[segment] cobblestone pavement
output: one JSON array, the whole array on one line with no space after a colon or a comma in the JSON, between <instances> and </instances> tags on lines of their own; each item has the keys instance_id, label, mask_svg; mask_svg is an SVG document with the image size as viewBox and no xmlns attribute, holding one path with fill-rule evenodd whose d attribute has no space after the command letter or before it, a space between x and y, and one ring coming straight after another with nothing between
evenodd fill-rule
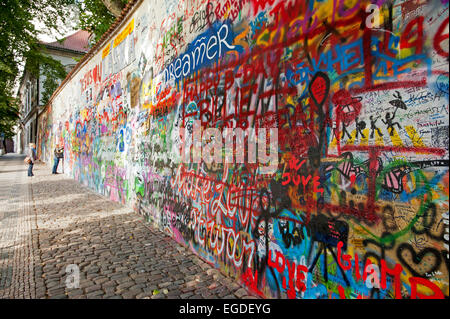
<instances>
[{"instance_id":1,"label":"cobblestone pavement","mask_svg":"<svg viewBox=\"0 0 450 319\"><path fill-rule=\"evenodd\" d=\"M50 167L40 164L34 166L34 177L27 177L23 156L8 154L0 157L0 298L115 298L119 299L142 298L158 299L163 298L176 299L255 298L236 282L225 276L169 237L145 224L143 217L133 212L130 208L111 201L62 174L52 176ZM71 265L79 268L79 288L67 288L77 283L71 279L76 275Z\"/></svg>"}]
</instances>

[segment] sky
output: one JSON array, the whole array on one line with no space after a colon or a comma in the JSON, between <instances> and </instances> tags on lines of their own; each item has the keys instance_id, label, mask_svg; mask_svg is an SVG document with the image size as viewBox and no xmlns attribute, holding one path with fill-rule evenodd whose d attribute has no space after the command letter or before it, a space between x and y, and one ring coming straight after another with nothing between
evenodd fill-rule
<instances>
[{"instance_id":1,"label":"sky","mask_svg":"<svg viewBox=\"0 0 450 319\"><path fill-rule=\"evenodd\" d=\"M76 31L76 22L77 12L74 11L70 13L72 23L71 24L67 24L59 23L59 29L62 35L58 34L48 34L48 30L47 33L44 24L40 22L36 19L33 20L35 27L39 32L38 37L39 40L46 42L52 42L58 39L60 39L73 33Z\"/></svg>"}]
</instances>

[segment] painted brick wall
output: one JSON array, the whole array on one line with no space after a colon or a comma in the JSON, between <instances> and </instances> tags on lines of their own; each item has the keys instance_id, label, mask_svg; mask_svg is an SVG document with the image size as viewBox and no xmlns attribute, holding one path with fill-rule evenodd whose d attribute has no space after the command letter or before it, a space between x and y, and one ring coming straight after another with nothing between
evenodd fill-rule
<instances>
[{"instance_id":1,"label":"painted brick wall","mask_svg":"<svg viewBox=\"0 0 450 319\"><path fill-rule=\"evenodd\" d=\"M449 80L448 76L449 36L448 0L421 1L346 0L284 1L279 0L179 1L143 1L91 59L80 68L55 97L40 125L41 151L48 160L56 143L65 144L65 172L81 183L115 200L131 206L156 227L253 291L267 298L435 298L449 296L448 247L449 174ZM227 129L243 137L234 145L221 140ZM264 153L274 155L268 165L263 164ZM216 156L220 161L208 161L208 154ZM256 144L270 147L255 150Z\"/></svg>"}]
</instances>

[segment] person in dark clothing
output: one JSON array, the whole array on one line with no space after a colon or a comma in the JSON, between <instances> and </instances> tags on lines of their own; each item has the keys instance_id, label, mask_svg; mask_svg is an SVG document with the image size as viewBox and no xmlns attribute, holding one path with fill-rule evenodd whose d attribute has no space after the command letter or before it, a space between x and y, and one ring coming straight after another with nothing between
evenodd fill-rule
<instances>
[{"instance_id":1,"label":"person in dark clothing","mask_svg":"<svg viewBox=\"0 0 450 319\"><path fill-rule=\"evenodd\" d=\"M4 151L5 153L3 154L7 154L7 153L6 138L3 138L2 144L3 142Z\"/></svg>"},{"instance_id":2,"label":"person in dark clothing","mask_svg":"<svg viewBox=\"0 0 450 319\"><path fill-rule=\"evenodd\" d=\"M60 159L64 157L64 147L58 145L55 149L54 152L54 163L52 171L52 174L58 174L57 171L57 170L59 163Z\"/></svg>"}]
</instances>

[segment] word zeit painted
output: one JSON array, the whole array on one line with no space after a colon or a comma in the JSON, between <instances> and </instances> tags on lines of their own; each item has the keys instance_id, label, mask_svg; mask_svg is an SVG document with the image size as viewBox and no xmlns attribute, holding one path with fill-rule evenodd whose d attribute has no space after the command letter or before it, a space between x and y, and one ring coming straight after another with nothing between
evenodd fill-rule
<instances>
[{"instance_id":1,"label":"word zeit painted","mask_svg":"<svg viewBox=\"0 0 450 319\"><path fill-rule=\"evenodd\" d=\"M202 161L207 164L258 163L261 174L271 174L275 173L278 167L278 132L277 128L260 128L256 129L252 128L243 129L239 128L224 128L223 132L217 128L210 128L202 129L200 120L194 120L192 134L190 134L190 128L180 128L181 144L182 142L181 157L183 163L196 163L200 164ZM247 145L244 141L247 140Z\"/></svg>"}]
</instances>

